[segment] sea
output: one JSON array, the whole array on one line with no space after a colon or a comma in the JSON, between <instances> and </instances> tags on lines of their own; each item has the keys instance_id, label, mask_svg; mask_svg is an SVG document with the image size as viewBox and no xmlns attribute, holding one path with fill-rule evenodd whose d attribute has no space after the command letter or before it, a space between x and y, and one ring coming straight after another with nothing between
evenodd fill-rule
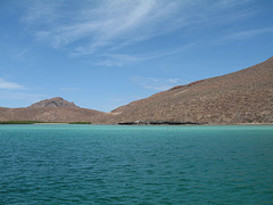
<instances>
[{"instance_id":1,"label":"sea","mask_svg":"<svg viewBox=\"0 0 273 205\"><path fill-rule=\"evenodd\" d=\"M133 204L273 204L273 126L140 126L98 125L44 125L0 125L0 204L40 204Z\"/></svg>"}]
</instances>

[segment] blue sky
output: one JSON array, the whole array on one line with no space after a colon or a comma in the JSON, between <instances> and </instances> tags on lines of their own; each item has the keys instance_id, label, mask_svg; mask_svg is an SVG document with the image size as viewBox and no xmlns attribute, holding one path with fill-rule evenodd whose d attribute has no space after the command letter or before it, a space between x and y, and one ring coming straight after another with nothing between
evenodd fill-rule
<instances>
[{"instance_id":1,"label":"blue sky","mask_svg":"<svg viewBox=\"0 0 273 205\"><path fill-rule=\"evenodd\" d=\"M233 72L261 62L273 56L273 1L269 0L143 0L83 0L79 1L69 0L26 0L22 1L14 0L0 0L0 106L7 107L23 107L42 99L60 96L80 106L104 111L108 111L131 101L149 96L155 93L177 85L184 84L201 79Z\"/></svg>"}]
</instances>

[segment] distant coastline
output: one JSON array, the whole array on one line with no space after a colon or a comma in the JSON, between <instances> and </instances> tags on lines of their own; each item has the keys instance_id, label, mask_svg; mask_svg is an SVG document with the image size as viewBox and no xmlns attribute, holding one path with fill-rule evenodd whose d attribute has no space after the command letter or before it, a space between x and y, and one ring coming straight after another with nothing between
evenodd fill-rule
<instances>
[{"instance_id":1,"label":"distant coastline","mask_svg":"<svg viewBox=\"0 0 273 205\"><path fill-rule=\"evenodd\" d=\"M0 121L0 125L25 125L29 124L34 125L52 125L65 124L84 125L114 125L133 126L167 126L165 125L176 126L220 126L239 125L237 126L244 125L273 125L273 123L241 123L221 124L208 124L210 123L202 124L195 123L179 122L151 122L147 123L139 122L141 123L132 122L128 122L113 124L103 124L87 122L48 122L30 121L2 121L1 123Z\"/></svg>"},{"instance_id":2,"label":"distant coastline","mask_svg":"<svg viewBox=\"0 0 273 205\"><path fill-rule=\"evenodd\" d=\"M93 124L90 122L49 122L33 121L2 121L1 120L0 125L16 124L18 125L19 124Z\"/></svg>"}]
</instances>

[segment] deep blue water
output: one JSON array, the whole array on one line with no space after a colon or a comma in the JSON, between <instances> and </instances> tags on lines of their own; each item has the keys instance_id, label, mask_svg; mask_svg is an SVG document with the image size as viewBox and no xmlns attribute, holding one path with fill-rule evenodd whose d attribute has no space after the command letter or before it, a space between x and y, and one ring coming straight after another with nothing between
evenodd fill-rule
<instances>
[{"instance_id":1,"label":"deep blue water","mask_svg":"<svg viewBox=\"0 0 273 205\"><path fill-rule=\"evenodd\" d=\"M106 126L84 125L0 125L0 204L273 204L273 126Z\"/></svg>"}]
</instances>

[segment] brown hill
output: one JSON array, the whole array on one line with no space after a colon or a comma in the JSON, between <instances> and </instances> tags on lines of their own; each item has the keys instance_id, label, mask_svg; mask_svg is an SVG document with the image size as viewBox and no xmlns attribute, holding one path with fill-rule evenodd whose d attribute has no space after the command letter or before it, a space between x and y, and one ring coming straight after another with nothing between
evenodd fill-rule
<instances>
[{"instance_id":1,"label":"brown hill","mask_svg":"<svg viewBox=\"0 0 273 205\"><path fill-rule=\"evenodd\" d=\"M33 121L56 122L90 122L98 124L221 124L254 123L273 123L273 58L267 59L267 61L240 71L222 76L212 78L198 81L185 85L177 86L169 90L161 92L144 99L139 100L118 108L109 113L105 113L94 110L77 107L73 102L69 102L59 97L50 99L43 100L28 107L24 108L0 108L0 121Z\"/></svg>"},{"instance_id":2,"label":"brown hill","mask_svg":"<svg viewBox=\"0 0 273 205\"><path fill-rule=\"evenodd\" d=\"M217 124L230 124L255 122L260 123L273 123L273 58L267 59L267 61L240 71L222 76L207 79L194 82L187 85L177 86L169 90L158 93L150 97L141 100L135 101L127 105L118 108L112 111L113 116L107 120L108 123L143 124L177 123Z\"/></svg>"},{"instance_id":3,"label":"brown hill","mask_svg":"<svg viewBox=\"0 0 273 205\"><path fill-rule=\"evenodd\" d=\"M73 102L69 102L59 97L43 100L28 107L22 108L0 108L0 121L32 121L55 122L89 122L96 123L99 118L105 118L102 116L107 114L99 111L88 109L77 107Z\"/></svg>"},{"instance_id":4,"label":"brown hill","mask_svg":"<svg viewBox=\"0 0 273 205\"><path fill-rule=\"evenodd\" d=\"M46 107L77 107L73 102L69 102L60 97L54 97L56 98L47 99L40 101L31 105L30 107L36 108L39 107L39 108Z\"/></svg>"}]
</instances>

